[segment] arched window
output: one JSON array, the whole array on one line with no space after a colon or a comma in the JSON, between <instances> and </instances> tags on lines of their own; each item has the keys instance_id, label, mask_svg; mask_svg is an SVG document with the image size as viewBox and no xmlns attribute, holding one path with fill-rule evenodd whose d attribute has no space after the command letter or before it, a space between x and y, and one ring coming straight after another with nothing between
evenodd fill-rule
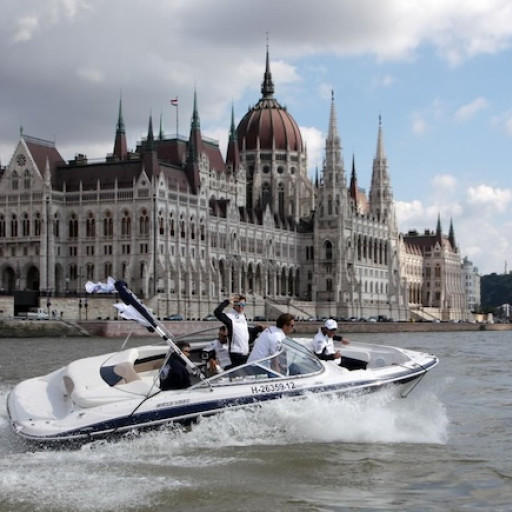
<instances>
[{"instance_id":1,"label":"arched window","mask_svg":"<svg viewBox=\"0 0 512 512\"><path fill-rule=\"evenodd\" d=\"M60 236L60 220L58 212L57 214L56 212L54 216L53 229L53 233L56 238L59 238Z\"/></svg>"},{"instance_id":2,"label":"arched window","mask_svg":"<svg viewBox=\"0 0 512 512\"><path fill-rule=\"evenodd\" d=\"M173 217L173 213L171 212L169 216L169 226L170 236L173 237L175 236L175 222Z\"/></svg>"},{"instance_id":3,"label":"arched window","mask_svg":"<svg viewBox=\"0 0 512 512\"><path fill-rule=\"evenodd\" d=\"M86 237L95 237L95 222L94 213L90 212L86 221Z\"/></svg>"},{"instance_id":4,"label":"arched window","mask_svg":"<svg viewBox=\"0 0 512 512\"><path fill-rule=\"evenodd\" d=\"M278 186L278 210L280 215L283 216L285 215L285 193L284 186L281 182Z\"/></svg>"},{"instance_id":5,"label":"arched window","mask_svg":"<svg viewBox=\"0 0 512 512\"><path fill-rule=\"evenodd\" d=\"M17 237L18 235L18 220L16 214L12 214L11 221L11 236L13 237Z\"/></svg>"},{"instance_id":6,"label":"arched window","mask_svg":"<svg viewBox=\"0 0 512 512\"><path fill-rule=\"evenodd\" d=\"M121 232L122 236L129 236L131 233L131 218L129 213L128 210L124 210L122 219L121 220Z\"/></svg>"},{"instance_id":7,"label":"arched window","mask_svg":"<svg viewBox=\"0 0 512 512\"><path fill-rule=\"evenodd\" d=\"M325 253L325 259L328 260L332 260L333 256L333 250L332 243L328 240L327 240L324 245Z\"/></svg>"},{"instance_id":8,"label":"arched window","mask_svg":"<svg viewBox=\"0 0 512 512\"><path fill-rule=\"evenodd\" d=\"M17 172L13 170L12 175L12 190L18 190L19 186L19 176Z\"/></svg>"},{"instance_id":9,"label":"arched window","mask_svg":"<svg viewBox=\"0 0 512 512\"><path fill-rule=\"evenodd\" d=\"M22 222L22 237L26 237L30 236L30 223L28 215L28 213L24 213L23 215Z\"/></svg>"},{"instance_id":10,"label":"arched window","mask_svg":"<svg viewBox=\"0 0 512 512\"><path fill-rule=\"evenodd\" d=\"M34 224L34 235L36 236L40 236L41 232L41 222L42 224L41 216L39 212L38 211L35 215Z\"/></svg>"},{"instance_id":11,"label":"arched window","mask_svg":"<svg viewBox=\"0 0 512 512\"><path fill-rule=\"evenodd\" d=\"M6 223L5 218L3 214L0 214L0 237L6 237Z\"/></svg>"},{"instance_id":12,"label":"arched window","mask_svg":"<svg viewBox=\"0 0 512 512\"><path fill-rule=\"evenodd\" d=\"M139 221L139 234L143 236L147 236L149 233L149 216L146 209L143 209L140 216Z\"/></svg>"},{"instance_id":13,"label":"arched window","mask_svg":"<svg viewBox=\"0 0 512 512\"><path fill-rule=\"evenodd\" d=\"M180 215L180 222L179 220L180 228L180 234L181 238L185 238L186 233L185 226L185 222L183 216L184 215Z\"/></svg>"},{"instance_id":14,"label":"arched window","mask_svg":"<svg viewBox=\"0 0 512 512\"><path fill-rule=\"evenodd\" d=\"M266 204L271 204L271 194L270 187L268 183L264 183L262 186L261 199L261 205L263 209L268 205Z\"/></svg>"},{"instance_id":15,"label":"arched window","mask_svg":"<svg viewBox=\"0 0 512 512\"><path fill-rule=\"evenodd\" d=\"M78 232L78 221L77 217L75 213L72 213L69 220L69 235L68 233L69 238L77 238L79 233Z\"/></svg>"},{"instance_id":16,"label":"arched window","mask_svg":"<svg viewBox=\"0 0 512 512\"><path fill-rule=\"evenodd\" d=\"M105 214L103 222L103 235L108 238L112 238L113 236L113 221L112 214L110 211L106 211Z\"/></svg>"},{"instance_id":17,"label":"arched window","mask_svg":"<svg viewBox=\"0 0 512 512\"><path fill-rule=\"evenodd\" d=\"M30 173L28 169L27 168L24 172L23 176L24 178L24 189L30 189L31 185L31 178Z\"/></svg>"}]
</instances>

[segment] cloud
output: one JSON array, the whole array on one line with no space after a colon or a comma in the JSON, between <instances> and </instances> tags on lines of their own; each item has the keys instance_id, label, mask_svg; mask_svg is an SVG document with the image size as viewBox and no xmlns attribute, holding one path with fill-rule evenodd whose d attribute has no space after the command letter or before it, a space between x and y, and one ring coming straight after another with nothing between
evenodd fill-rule
<instances>
[{"instance_id":1,"label":"cloud","mask_svg":"<svg viewBox=\"0 0 512 512\"><path fill-rule=\"evenodd\" d=\"M482 97L480 97L467 104L462 106L456 111L455 115L455 119L459 121L466 121L472 118L479 111L488 107L488 103L486 99Z\"/></svg>"},{"instance_id":2,"label":"cloud","mask_svg":"<svg viewBox=\"0 0 512 512\"><path fill-rule=\"evenodd\" d=\"M300 128L304 142L307 146L309 169L322 169L324 153L325 139L325 135L321 131L314 127L308 127L300 126Z\"/></svg>"},{"instance_id":3,"label":"cloud","mask_svg":"<svg viewBox=\"0 0 512 512\"><path fill-rule=\"evenodd\" d=\"M512 136L512 109L501 113L501 114L493 116L491 119L491 126L505 133L509 136Z\"/></svg>"},{"instance_id":4,"label":"cloud","mask_svg":"<svg viewBox=\"0 0 512 512\"><path fill-rule=\"evenodd\" d=\"M12 41L16 43L29 41L33 36L35 32L39 27L38 19L34 16L24 16L16 21L14 32L12 37Z\"/></svg>"},{"instance_id":5,"label":"cloud","mask_svg":"<svg viewBox=\"0 0 512 512\"><path fill-rule=\"evenodd\" d=\"M480 213L487 212L485 213L497 212L502 213L506 211L512 199L512 189L504 189L494 188L484 184L480 184L469 188L467 192L467 201L470 206L478 208Z\"/></svg>"}]
</instances>

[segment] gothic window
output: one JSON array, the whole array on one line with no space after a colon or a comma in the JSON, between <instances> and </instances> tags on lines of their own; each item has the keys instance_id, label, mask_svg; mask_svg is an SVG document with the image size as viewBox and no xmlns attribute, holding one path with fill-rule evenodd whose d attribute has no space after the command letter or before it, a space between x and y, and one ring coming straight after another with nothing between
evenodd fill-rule
<instances>
[{"instance_id":1,"label":"gothic window","mask_svg":"<svg viewBox=\"0 0 512 512\"><path fill-rule=\"evenodd\" d=\"M95 237L95 220L93 212L89 212L88 217L86 221L86 237Z\"/></svg>"},{"instance_id":2,"label":"gothic window","mask_svg":"<svg viewBox=\"0 0 512 512\"><path fill-rule=\"evenodd\" d=\"M108 262L104 264L104 278L106 279L110 276L112 276L112 263Z\"/></svg>"},{"instance_id":3,"label":"gothic window","mask_svg":"<svg viewBox=\"0 0 512 512\"><path fill-rule=\"evenodd\" d=\"M158 229L159 235L164 235L165 233L165 224L162 211L159 211L158 216Z\"/></svg>"},{"instance_id":4,"label":"gothic window","mask_svg":"<svg viewBox=\"0 0 512 512\"><path fill-rule=\"evenodd\" d=\"M5 218L3 214L0 214L0 237L6 237L6 223Z\"/></svg>"},{"instance_id":5,"label":"gothic window","mask_svg":"<svg viewBox=\"0 0 512 512\"><path fill-rule=\"evenodd\" d=\"M16 214L12 214L11 221L11 236L13 237L17 237L18 235L18 222Z\"/></svg>"},{"instance_id":6,"label":"gothic window","mask_svg":"<svg viewBox=\"0 0 512 512\"><path fill-rule=\"evenodd\" d=\"M181 238L185 238L186 233L185 226L185 222L183 216L184 215L180 215L180 222L179 220L180 228L180 234Z\"/></svg>"},{"instance_id":7,"label":"gothic window","mask_svg":"<svg viewBox=\"0 0 512 512\"><path fill-rule=\"evenodd\" d=\"M123 212L123 216L121 220L121 232L122 236L130 236L131 232L131 218L129 213L127 209Z\"/></svg>"},{"instance_id":8,"label":"gothic window","mask_svg":"<svg viewBox=\"0 0 512 512\"><path fill-rule=\"evenodd\" d=\"M78 236L78 221L77 217L75 213L72 213L69 220L69 235L68 233L69 238L77 238Z\"/></svg>"},{"instance_id":9,"label":"gothic window","mask_svg":"<svg viewBox=\"0 0 512 512\"><path fill-rule=\"evenodd\" d=\"M327 215L332 215L332 198L330 195L328 198L327 211Z\"/></svg>"},{"instance_id":10,"label":"gothic window","mask_svg":"<svg viewBox=\"0 0 512 512\"><path fill-rule=\"evenodd\" d=\"M193 217L191 217L190 220L190 237L193 241L195 238L195 225Z\"/></svg>"},{"instance_id":11,"label":"gothic window","mask_svg":"<svg viewBox=\"0 0 512 512\"><path fill-rule=\"evenodd\" d=\"M17 172L13 170L12 175L12 190L18 190L19 186L19 176Z\"/></svg>"},{"instance_id":12,"label":"gothic window","mask_svg":"<svg viewBox=\"0 0 512 512\"><path fill-rule=\"evenodd\" d=\"M333 256L333 249L332 244L330 241L326 241L324 245L325 255L325 259L328 260L332 260Z\"/></svg>"},{"instance_id":13,"label":"gothic window","mask_svg":"<svg viewBox=\"0 0 512 512\"><path fill-rule=\"evenodd\" d=\"M146 209L143 209L139 218L139 234L142 236L147 236L149 233L149 216Z\"/></svg>"},{"instance_id":14,"label":"gothic window","mask_svg":"<svg viewBox=\"0 0 512 512\"><path fill-rule=\"evenodd\" d=\"M27 168L24 172L24 188L26 189L30 189L31 183L31 178L30 173L28 169Z\"/></svg>"},{"instance_id":15,"label":"gothic window","mask_svg":"<svg viewBox=\"0 0 512 512\"><path fill-rule=\"evenodd\" d=\"M169 222L170 236L173 237L175 236L175 224L173 216L173 213L170 213L169 220Z\"/></svg>"},{"instance_id":16,"label":"gothic window","mask_svg":"<svg viewBox=\"0 0 512 512\"><path fill-rule=\"evenodd\" d=\"M205 230L204 219L201 219L200 222L200 240L203 241L205 240Z\"/></svg>"},{"instance_id":17,"label":"gothic window","mask_svg":"<svg viewBox=\"0 0 512 512\"><path fill-rule=\"evenodd\" d=\"M285 194L284 187L282 183L281 182L278 186L278 210L280 215L284 217L285 211Z\"/></svg>"},{"instance_id":18,"label":"gothic window","mask_svg":"<svg viewBox=\"0 0 512 512\"><path fill-rule=\"evenodd\" d=\"M333 290L333 283L332 279L326 279L326 291L328 292L332 292Z\"/></svg>"},{"instance_id":19,"label":"gothic window","mask_svg":"<svg viewBox=\"0 0 512 512\"><path fill-rule=\"evenodd\" d=\"M103 233L104 237L108 238L112 238L113 236L113 220L111 211L107 211L106 210L105 215L103 222Z\"/></svg>"},{"instance_id":20,"label":"gothic window","mask_svg":"<svg viewBox=\"0 0 512 512\"><path fill-rule=\"evenodd\" d=\"M30 223L27 212L23 214L22 223L22 235L23 237L27 237L30 236Z\"/></svg>"},{"instance_id":21,"label":"gothic window","mask_svg":"<svg viewBox=\"0 0 512 512\"><path fill-rule=\"evenodd\" d=\"M57 214L56 212L54 216L53 229L53 233L56 238L59 238L60 236L60 220L58 212Z\"/></svg>"},{"instance_id":22,"label":"gothic window","mask_svg":"<svg viewBox=\"0 0 512 512\"><path fill-rule=\"evenodd\" d=\"M38 211L35 215L34 224L34 235L36 236L40 236L41 232L41 216L39 212Z\"/></svg>"},{"instance_id":23,"label":"gothic window","mask_svg":"<svg viewBox=\"0 0 512 512\"><path fill-rule=\"evenodd\" d=\"M262 207L264 210L266 206L271 203L271 196L270 187L268 183L264 183L262 187L262 197L261 199Z\"/></svg>"}]
</instances>

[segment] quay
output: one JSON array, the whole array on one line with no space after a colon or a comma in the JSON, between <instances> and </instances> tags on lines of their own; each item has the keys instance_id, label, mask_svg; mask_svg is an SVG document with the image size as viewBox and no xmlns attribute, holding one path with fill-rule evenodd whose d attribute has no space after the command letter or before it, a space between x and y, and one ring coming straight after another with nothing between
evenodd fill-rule
<instances>
[{"instance_id":1,"label":"quay","mask_svg":"<svg viewBox=\"0 0 512 512\"><path fill-rule=\"evenodd\" d=\"M122 320L97 320L79 321L57 320L0 319L0 338L15 338L48 337L59 338L96 336L110 338L123 338L130 334L136 337L155 337L143 327L130 321ZM339 330L343 333L373 333L420 332L451 332L474 331L507 331L512 330L512 323L497 323L493 324L465 323L403 322L339 322ZM163 322L172 335L178 337L195 332L213 329L221 325L218 321L177 321L173 322ZM295 324L295 335L305 335L315 333L324 322L302 321ZM274 323L269 321L269 325Z\"/></svg>"}]
</instances>

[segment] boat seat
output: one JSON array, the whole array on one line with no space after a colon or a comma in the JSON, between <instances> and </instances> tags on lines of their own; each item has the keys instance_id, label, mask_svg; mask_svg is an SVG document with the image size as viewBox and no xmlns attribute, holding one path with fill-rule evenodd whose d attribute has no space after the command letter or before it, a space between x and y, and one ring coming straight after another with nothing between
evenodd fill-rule
<instances>
[{"instance_id":1,"label":"boat seat","mask_svg":"<svg viewBox=\"0 0 512 512\"><path fill-rule=\"evenodd\" d=\"M137 373L134 368L133 364L129 362L124 362L116 365L113 370L115 374L119 376L122 380L117 384L126 384L132 382L136 380L141 380L141 377Z\"/></svg>"}]
</instances>

